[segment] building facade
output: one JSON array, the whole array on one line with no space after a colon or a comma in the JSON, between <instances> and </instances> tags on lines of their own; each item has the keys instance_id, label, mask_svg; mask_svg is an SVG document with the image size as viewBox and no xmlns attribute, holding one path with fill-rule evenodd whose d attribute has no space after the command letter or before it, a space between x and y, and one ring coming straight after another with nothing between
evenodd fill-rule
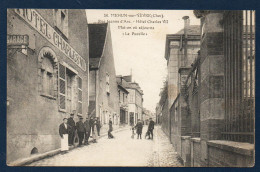
<instances>
[{"instance_id":1,"label":"building facade","mask_svg":"<svg viewBox=\"0 0 260 172\"><path fill-rule=\"evenodd\" d=\"M128 114L129 112L128 119L128 124L130 125L134 125L137 123L138 119L143 120L143 89L142 91L138 83L134 82L132 82L132 76L130 75L126 76L123 76L123 78L127 83L126 88L129 93L128 96Z\"/></svg>"},{"instance_id":2,"label":"building facade","mask_svg":"<svg viewBox=\"0 0 260 172\"><path fill-rule=\"evenodd\" d=\"M176 151L183 161L185 166L209 167L250 167L254 166L255 152L255 144L254 140L255 132L255 64L255 11L211 11L195 10L193 14L201 20L200 31L200 50L197 57L190 66L182 67L179 68L179 91L173 103L169 105L169 114L162 114L162 116L168 117L168 123L162 122L162 125L169 125L168 131L170 139ZM184 43L189 40L189 35L184 39ZM184 17L185 21L188 18ZM189 45L188 43L183 45Z\"/></svg>"},{"instance_id":3,"label":"building facade","mask_svg":"<svg viewBox=\"0 0 260 172\"><path fill-rule=\"evenodd\" d=\"M129 120L128 122L128 95L129 93L126 88L127 84L128 84L122 76L117 76L118 92L119 99L120 111L120 123L121 125L126 124L128 124Z\"/></svg>"},{"instance_id":4,"label":"building facade","mask_svg":"<svg viewBox=\"0 0 260 172\"><path fill-rule=\"evenodd\" d=\"M89 67L90 73L89 77L90 83L90 98L89 96L90 101L89 112L90 114L100 118L102 124L108 124L110 117L114 125L119 125L120 121L120 113L119 102L118 87L116 79L116 74L114 62L111 34L109 24L105 23L101 23L99 24L89 24L89 31L90 53L90 63Z\"/></svg>"},{"instance_id":5,"label":"building facade","mask_svg":"<svg viewBox=\"0 0 260 172\"><path fill-rule=\"evenodd\" d=\"M55 9L8 9L7 14L7 163L14 161L21 158L25 158L36 152L42 153L59 148L60 148L60 138L58 128L64 117L68 117L69 113L73 112L77 115L85 116L88 111L88 61L89 56L88 45L88 25L85 10ZM25 34L28 39L28 44L20 47L15 45Z\"/></svg>"},{"instance_id":6,"label":"building facade","mask_svg":"<svg viewBox=\"0 0 260 172\"><path fill-rule=\"evenodd\" d=\"M180 94L182 89L182 83L186 80L187 74L191 67L191 65L198 56L198 52L200 48L200 25L190 25L189 16L183 17L184 21L184 28L175 34L170 34L166 36L166 41L165 58L167 61L168 78L167 79L167 100L168 102L164 104L163 108L165 113L162 113L162 123L165 132L168 136L173 135L175 140L179 140L181 136L179 131L176 130L172 131L170 129L171 124L170 117L170 109L178 97L181 97L177 100L183 100L183 98ZM180 104L181 106L179 108L181 114L183 109L185 112L185 104ZM183 115L182 120L184 124L187 120ZM180 131L186 132L185 127ZM164 109L168 107L168 112ZM176 110L178 109L176 106ZM184 125L188 125L188 123ZM186 117L189 118L189 116Z\"/></svg>"}]
</instances>

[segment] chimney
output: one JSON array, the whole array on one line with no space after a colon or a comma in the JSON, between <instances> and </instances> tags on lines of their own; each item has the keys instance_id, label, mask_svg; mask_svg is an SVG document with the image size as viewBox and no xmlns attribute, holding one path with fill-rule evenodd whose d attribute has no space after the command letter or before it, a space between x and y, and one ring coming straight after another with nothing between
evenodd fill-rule
<instances>
[{"instance_id":1,"label":"chimney","mask_svg":"<svg viewBox=\"0 0 260 172\"><path fill-rule=\"evenodd\" d=\"M188 60L187 55L187 42L188 34L188 30L190 23L189 16L185 16L182 18L184 21L184 39L183 43L184 51L184 57L182 62L182 66L186 67L187 65L187 58Z\"/></svg>"},{"instance_id":2,"label":"chimney","mask_svg":"<svg viewBox=\"0 0 260 172\"><path fill-rule=\"evenodd\" d=\"M189 16L185 16L182 18L184 21L184 32L185 38L187 38L188 30L188 29L190 25L190 23Z\"/></svg>"}]
</instances>

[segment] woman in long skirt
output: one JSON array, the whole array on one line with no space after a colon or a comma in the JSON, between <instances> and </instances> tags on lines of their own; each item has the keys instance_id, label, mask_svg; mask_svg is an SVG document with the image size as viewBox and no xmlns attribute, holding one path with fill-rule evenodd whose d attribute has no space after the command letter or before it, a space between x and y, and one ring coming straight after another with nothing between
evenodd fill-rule
<instances>
[{"instance_id":1,"label":"woman in long skirt","mask_svg":"<svg viewBox=\"0 0 260 172\"><path fill-rule=\"evenodd\" d=\"M63 121L62 125L61 123L59 127L59 132L61 139L61 149L62 153L64 153L68 151L69 150L68 141L68 137L69 125L67 123L67 118L64 118Z\"/></svg>"}]
</instances>

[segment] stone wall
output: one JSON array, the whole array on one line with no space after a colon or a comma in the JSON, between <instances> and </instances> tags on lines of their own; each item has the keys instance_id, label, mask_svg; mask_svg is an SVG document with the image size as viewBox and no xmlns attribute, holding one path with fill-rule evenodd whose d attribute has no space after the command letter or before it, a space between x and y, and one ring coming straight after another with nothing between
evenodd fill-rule
<instances>
[{"instance_id":1,"label":"stone wall","mask_svg":"<svg viewBox=\"0 0 260 172\"><path fill-rule=\"evenodd\" d=\"M208 158L209 166L212 167L253 167L254 165L254 146L253 144L228 141L218 140L208 141Z\"/></svg>"}]
</instances>

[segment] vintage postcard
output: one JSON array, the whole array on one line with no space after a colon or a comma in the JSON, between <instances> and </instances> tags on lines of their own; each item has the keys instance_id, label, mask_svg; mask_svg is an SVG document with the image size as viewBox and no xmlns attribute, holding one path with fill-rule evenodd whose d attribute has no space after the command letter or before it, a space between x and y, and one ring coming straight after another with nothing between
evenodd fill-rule
<instances>
[{"instance_id":1,"label":"vintage postcard","mask_svg":"<svg viewBox=\"0 0 260 172\"><path fill-rule=\"evenodd\" d=\"M255 11L249 10L224 11L208 10L137 10L65 9L14 9L7 9L7 158L6 162L8 166L78 166L167 167L253 167L255 163Z\"/></svg>"}]
</instances>

